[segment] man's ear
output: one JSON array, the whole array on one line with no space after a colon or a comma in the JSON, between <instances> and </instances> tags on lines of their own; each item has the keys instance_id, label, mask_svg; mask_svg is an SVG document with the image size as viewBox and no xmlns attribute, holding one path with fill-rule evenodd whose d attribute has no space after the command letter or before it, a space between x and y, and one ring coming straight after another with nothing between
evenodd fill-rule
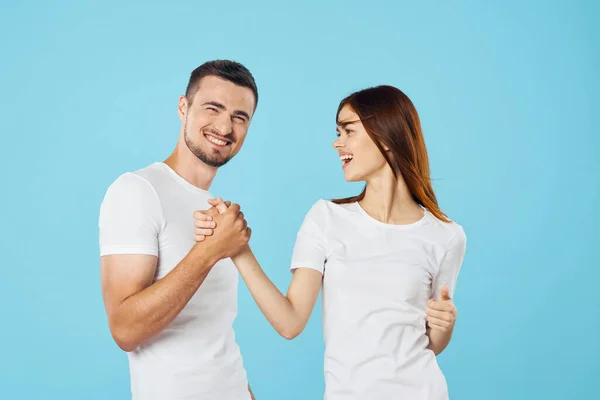
<instances>
[{"instance_id":1,"label":"man's ear","mask_svg":"<svg viewBox=\"0 0 600 400\"><path fill-rule=\"evenodd\" d=\"M186 96L182 95L179 99L178 106L178 114L180 118L181 121L184 121L186 117L188 109L188 100Z\"/></svg>"}]
</instances>

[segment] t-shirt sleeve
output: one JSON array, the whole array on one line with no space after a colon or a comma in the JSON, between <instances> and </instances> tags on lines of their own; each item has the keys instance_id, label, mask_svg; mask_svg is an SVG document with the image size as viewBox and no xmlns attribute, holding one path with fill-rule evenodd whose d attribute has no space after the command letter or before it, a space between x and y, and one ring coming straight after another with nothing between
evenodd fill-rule
<instances>
[{"instance_id":1,"label":"t-shirt sleeve","mask_svg":"<svg viewBox=\"0 0 600 400\"><path fill-rule=\"evenodd\" d=\"M293 271L299 268L308 268L316 270L323 273L326 260L326 252L325 237L323 231L323 225L325 221L325 202L321 200L314 205L305 217L297 236L293 252L291 265L290 269Z\"/></svg>"},{"instance_id":2,"label":"t-shirt sleeve","mask_svg":"<svg viewBox=\"0 0 600 400\"><path fill-rule=\"evenodd\" d=\"M99 218L99 240L101 256L115 254L145 254L158 256L158 237L162 224L162 210L156 193L150 184L143 178L131 173L122 175L109 187L101 204Z\"/></svg>"},{"instance_id":3,"label":"t-shirt sleeve","mask_svg":"<svg viewBox=\"0 0 600 400\"><path fill-rule=\"evenodd\" d=\"M448 292L451 298L454 294L457 278L462 265L466 249L466 236L463 229L459 225L459 228L449 243L447 250L442 261L436 277L434 279L432 287L433 291L432 297L438 299L444 286L448 286Z\"/></svg>"}]
</instances>

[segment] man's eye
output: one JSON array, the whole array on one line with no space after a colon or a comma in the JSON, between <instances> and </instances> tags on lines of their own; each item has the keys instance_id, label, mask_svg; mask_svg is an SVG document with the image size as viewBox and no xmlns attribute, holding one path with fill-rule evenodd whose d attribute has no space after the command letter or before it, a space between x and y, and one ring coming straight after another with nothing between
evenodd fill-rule
<instances>
[{"instance_id":1,"label":"man's eye","mask_svg":"<svg viewBox=\"0 0 600 400\"><path fill-rule=\"evenodd\" d=\"M245 122L245 119L242 117L238 116L234 116L234 119L237 119L238 122L243 122L241 123Z\"/></svg>"}]
</instances>

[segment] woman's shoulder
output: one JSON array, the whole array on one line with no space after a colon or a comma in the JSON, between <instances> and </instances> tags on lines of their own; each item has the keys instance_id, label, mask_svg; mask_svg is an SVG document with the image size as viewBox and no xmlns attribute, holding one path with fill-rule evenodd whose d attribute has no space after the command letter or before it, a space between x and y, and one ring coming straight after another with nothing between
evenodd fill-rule
<instances>
[{"instance_id":1,"label":"woman's shoulder","mask_svg":"<svg viewBox=\"0 0 600 400\"><path fill-rule=\"evenodd\" d=\"M347 218L349 213L355 212L355 203L341 204L335 202L327 199L317 199L312 205L306 214L305 219L311 219L319 225L323 226L338 218Z\"/></svg>"},{"instance_id":2,"label":"woman's shoulder","mask_svg":"<svg viewBox=\"0 0 600 400\"><path fill-rule=\"evenodd\" d=\"M444 221L438 218L429 211L427 211L429 215L430 220L433 221L433 226L436 232L439 236L442 241L447 243L459 241L460 242L466 240L466 235L463 226L456 221L447 216L449 221Z\"/></svg>"},{"instance_id":3,"label":"woman's shoulder","mask_svg":"<svg viewBox=\"0 0 600 400\"><path fill-rule=\"evenodd\" d=\"M309 212L309 213L320 214L328 214L344 212L350 211L351 212L355 210L356 203L338 203L331 200L322 198L314 202Z\"/></svg>"}]
</instances>

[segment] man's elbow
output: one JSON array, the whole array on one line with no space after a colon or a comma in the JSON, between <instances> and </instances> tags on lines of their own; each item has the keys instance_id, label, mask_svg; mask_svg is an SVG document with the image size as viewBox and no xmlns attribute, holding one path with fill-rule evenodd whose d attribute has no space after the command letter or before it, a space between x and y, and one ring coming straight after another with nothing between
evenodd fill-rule
<instances>
[{"instance_id":1,"label":"man's elbow","mask_svg":"<svg viewBox=\"0 0 600 400\"><path fill-rule=\"evenodd\" d=\"M110 328L113 339L117 345L120 349L126 352L130 352L136 349L139 345L138 340L134 336L129 328L125 326L111 326Z\"/></svg>"}]
</instances>

